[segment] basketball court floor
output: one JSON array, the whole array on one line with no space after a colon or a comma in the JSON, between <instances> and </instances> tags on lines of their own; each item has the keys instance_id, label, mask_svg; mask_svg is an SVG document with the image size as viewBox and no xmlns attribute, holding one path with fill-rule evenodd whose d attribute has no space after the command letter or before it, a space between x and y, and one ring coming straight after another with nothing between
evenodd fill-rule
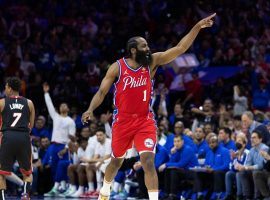
<instances>
[{"instance_id":1,"label":"basketball court floor","mask_svg":"<svg viewBox=\"0 0 270 200\"><path fill-rule=\"evenodd\" d=\"M75 200L84 199L82 198L69 198L53 197L45 197L39 196L41 197L31 197L31 200ZM18 200L21 198L13 196L11 197L12 196L7 196L6 199L9 200ZM93 200L95 200L94 198Z\"/></svg>"}]
</instances>

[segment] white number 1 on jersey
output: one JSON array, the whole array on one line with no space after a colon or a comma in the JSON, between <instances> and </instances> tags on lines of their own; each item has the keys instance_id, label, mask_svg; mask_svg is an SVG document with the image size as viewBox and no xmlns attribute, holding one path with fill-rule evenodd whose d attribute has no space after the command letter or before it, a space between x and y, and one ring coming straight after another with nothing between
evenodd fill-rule
<instances>
[{"instance_id":1,"label":"white number 1 on jersey","mask_svg":"<svg viewBox=\"0 0 270 200\"><path fill-rule=\"evenodd\" d=\"M145 90L143 91L144 95L143 101L146 101L146 98L147 90Z\"/></svg>"},{"instance_id":2,"label":"white number 1 on jersey","mask_svg":"<svg viewBox=\"0 0 270 200\"><path fill-rule=\"evenodd\" d=\"M13 117L15 117L15 119L11 125L11 127L15 127L15 126L21 117L22 115L22 113L13 113Z\"/></svg>"}]
</instances>

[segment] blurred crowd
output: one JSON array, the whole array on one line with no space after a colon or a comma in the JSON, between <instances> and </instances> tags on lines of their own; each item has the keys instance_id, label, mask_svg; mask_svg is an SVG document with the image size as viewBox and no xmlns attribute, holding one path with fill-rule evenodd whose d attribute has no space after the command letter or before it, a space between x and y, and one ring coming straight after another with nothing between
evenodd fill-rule
<instances>
[{"instance_id":1,"label":"blurred crowd","mask_svg":"<svg viewBox=\"0 0 270 200\"><path fill-rule=\"evenodd\" d=\"M174 69L170 64L160 67L155 78L155 91L152 107L155 112L158 125L159 144L157 150L158 161L163 161L156 165L159 172L163 198L174 198L179 194L188 198L194 194L199 198L231 198L235 196L248 198L270 198L269 188L267 184L269 156L270 94L269 72L270 54L270 2L266 0L213 1L141 0L90 0L38 0L0 0L0 91L4 91L4 78L15 74L23 80L22 94L31 99L36 106L37 114L35 127L32 131L34 168L35 180L33 186L33 194L57 195L78 197L82 195L97 195L110 151L112 100L112 90L107 96L104 102L96 113L96 119L86 126L82 125L80 118L82 111L86 109L93 95L96 91L110 64L125 54L125 45L128 38L138 35L146 38L153 52L163 51L177 44L180 40L198 20L214 12L218 13L213 28L201 32L188 52L194 53L199 60L201 66L191 71L185 68ZM128 196L137 195L146 199L140 163L135 153L131 152L115 181L112 195ZM74 123L73 139L57 147L53 134L54 119L47 110L42 85L46 81L50 86L49 93L56 108L61 107L62 103L67 103L70 116ZM220 77L214 84L204 85L200 79L199 72L202 67L232 66L245 68L239 74L227 79ZM180 90L169 90L172 82L176 76L181 76ZM176 188L173 184L175 177L182 181ZM201 183L211 176L212 180L207 186ZM181 160L187 151L193 153L188 153L189 160ZM135 185L140 192L132 191ZM175 167L182 170L170 170ZM234 188L232 180L236 180Z\"/></svg>"}]
</instances>

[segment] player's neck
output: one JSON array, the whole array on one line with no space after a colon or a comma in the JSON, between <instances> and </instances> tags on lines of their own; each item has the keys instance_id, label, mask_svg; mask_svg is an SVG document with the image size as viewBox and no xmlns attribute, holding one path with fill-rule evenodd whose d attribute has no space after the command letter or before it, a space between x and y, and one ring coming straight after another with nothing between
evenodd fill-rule
<instances>
[{"instance_id":1,"label":"player's neck","mask_svg":"<svg viewBox=\"0 0 270 200\"><path fill-rule=\"evenodd\" d=\"M133 69L135 69L135 70L141 66L140 64L136 62L133 58L129 58L128 60L127 58L127 62L129 66Z\"/></svg>"},{"instance_id":2,"label":"player's neck","mask_svg":"<svg viewBox=\"0 0 270 200\"><path fill-rule=\"evenodd\" d=\"M10 97L15 96L19 96L19 93L17 92L10 92L12 93L8 96Z\"/></svg>"}]
</instances>

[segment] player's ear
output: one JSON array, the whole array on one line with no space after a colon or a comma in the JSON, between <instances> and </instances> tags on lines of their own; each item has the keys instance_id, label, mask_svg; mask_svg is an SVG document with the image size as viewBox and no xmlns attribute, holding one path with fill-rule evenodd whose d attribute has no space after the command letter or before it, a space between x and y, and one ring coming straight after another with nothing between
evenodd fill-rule
<instances>
[{"instance_id":1,"label":"player's ear","mask_svg":"<svg viewBox=\"0 0 270 200\"><path fill-rule=\"evenodd\" d=\"M131 48L130 50L131 54L135 54L136 52L136 48Z\"/></svg>"}]
</instances>

